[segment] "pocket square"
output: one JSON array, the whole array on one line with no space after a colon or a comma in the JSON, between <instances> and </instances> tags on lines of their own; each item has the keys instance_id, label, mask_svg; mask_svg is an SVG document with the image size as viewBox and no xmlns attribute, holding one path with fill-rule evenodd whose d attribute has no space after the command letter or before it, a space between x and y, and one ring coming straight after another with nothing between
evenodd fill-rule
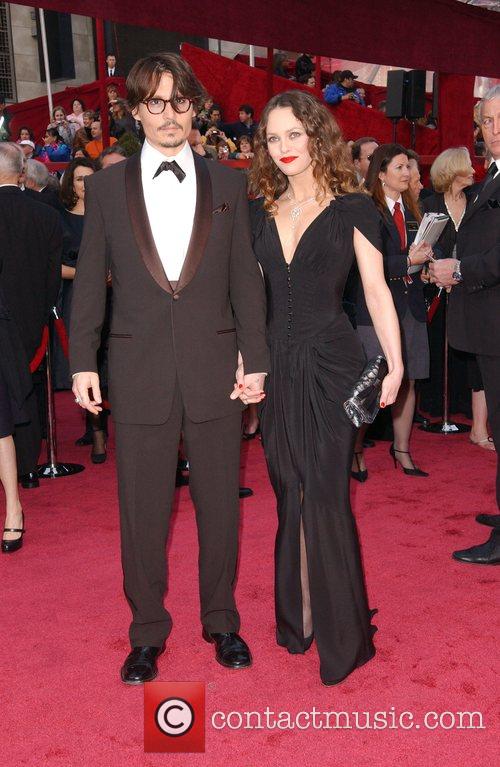
<instances>
[{"instance_id":1,"label":"pocket square","mask_svg":"<svg viewBox=\"0 0 500 767\"><path fill-rule=\"evenodd\" d=\"M224 202L212 211L212 214L216 214L223 213L229 211L230 207L228 203Z\"/></svg>"}]
</instances>

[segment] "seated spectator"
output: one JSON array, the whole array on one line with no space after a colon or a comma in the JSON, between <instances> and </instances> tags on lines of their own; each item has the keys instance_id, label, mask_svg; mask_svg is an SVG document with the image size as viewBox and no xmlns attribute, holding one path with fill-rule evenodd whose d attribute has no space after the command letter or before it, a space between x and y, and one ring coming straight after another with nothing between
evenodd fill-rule
<instances>
[{"instance_id":1,"label":"seated spectator","mask_svg":"<svg viewBox=\"0 0 500 767\"><path fill-rule=\"evenodd\" d=\"M19 145L22 140L29 140L35 143L35 137L33 131L29 127L23 126L19 128L18 135L16 141Z\"/></svg>"},{"instance_id":2,"label":"seated spectator","mask_svg":"<svg viewBox=\"0 0 500 767\"><path fill-rule=\"evenodd\" d=\"M358 139L352 143L351 150L352 157L359 182L364 182L368 172L370 161L374 151L380 145L375 138L366 136Z\"/></svg>"},{"instance_id":3,"label":"seated spectator","mask_svg":"<svg viewBox=\"0 0 500 767\"><path fill-rule=\"evenodd\" d=\"M129 110L126 101L119 99L112 104L112 116L110 122L110 135L118 139L125 133L131 133L136 137L138 133L135 120Z\"/></svg>"},{"instance_id":4,"label":"seated spectator","mask_svg":"<svg viewBox=\"0 0 500 767\"><path fill-rule=\"evenodd\" d=\"M205 146L211 146L216 148L218 143L220 139L227 141L231 153L232 152L236 152L236 144L230 139L226 135L223 130L222 130L216 126L218 125L210 124L205 135L201 138Z\"/></svg>"},{"instance_id":5,"label":"seated spectator","mask_svg":"<svg viewBox=\"0 0 500 767\"><path fill-rule=\"evenodd\" d=\"M115 164L127 159L127 152L122 146L116 143L103 150L96 162L97 167L99 170L107 168L114 164Z\"/></svg>"},{"instance_id":6,"label":"seated spectator","mask_svg":"<svg viewBox=\"0 0 500 767\"><path fill-rule=\"evenodd\" d=\"M84 158L89 160L91 159L86 150L84 147L78 147L77 149L73 151L72 155L72 159L80 159Z\"/></svg>"},{"instance_id":7,"label":"seated spectator","mask_svg":"<svg viewBox=\"0 0 500 767\"><path fill-rule=\"evenodd\" d=\"M86 146L92 138L90 127L89 128L81 127L77 132L73 140L72 153L73 151L73 158L79 150L85 150Z\"/></svg>"},{"instance_id":8,"label":"seated spectator","mask_svg":"<svg viewBox=\"0 0 500 767\"><path fill-rule=\"evenodd\" d=\"M330 83L326 88L324 92L324 99L327 104L336 105L342 101L353 100L364 106L361 97L354 86L354 81L357 76L350 70L343 70L340 74L338 83L334 82Z\"/></svg>"},{"instance_id":9,"label":"seated spectator","mask_svg":"<svg viewBox=\"0 0 500 767\"><path fill-rule=\"evenodd\" d=\"M215 127L219 129L219 130L223 130L224 128L222 120L222 111L220 105L213 104L209 111L208 116L208 127Z\"/></svg>"},{"instance_id":10,"label":"seated spectator","mask_svg":"<svg viewBox=\"0 0 500 767\"><path fill-rule=\"evenodd\" d=\"M102 128L100 120L93 120L91 127L91 134L92 138L85 147L86 151L91 159L97 159L104 149L102 137ZM118 140L114 137L110 135L110 145L114 144Z\"/></svg>"},{"instance_id":11,"label":"seated spectator","mask_svg":"<svg viewBox=\"0 0 500 767\"><path fill-rule=\"evenodd\" d=\"M39 154L38 159L43 162L66 162L70 160L70 148L63 141L57 128L52 127L48 127L43 138L44 145Z\"/></svg>"},{"instance_id":12,"label":"seated spectator","mask_svg":"<svg viewBox=\"0 0 500 767\"><path fill-rule=\"evenodd\" d=\"M315 70L315 65L310 55L303 52L296 60L295 65L295 77L298 82L306 83L308 79L312 74Z\"/></svg>"},{"instance_id":13,"label":"seated spectator","mask_svg":"<svg viewBox=\"0 0 500 767\"><path fill-rule=\"evenodd\" d=\"M244 135L248 135L252 137L252 139L259 124L253 121L254 111L253 107L247 104L244 104L239 107L239 119L237 123L232 123L226 126L225 127L225 133L233 139L233 141L237 141Z\"/></svg>"},{"instance_id":14,"label":"seated spectator","mask_svg":"<svg viewBox=\"0 0 500 767\"><path fill-rule=\"evenodd\" d=\"M188 139L189 144L192 150L201 156L207 159L215 159L216 155L216 151L210 151L214 148L203 143L201 134L199 128L193 126L190 132Z\"/></svg>"},{"instance_id":15,"label":"seated spectator","mask_svg":"<svg viewBox=\"0 0 500 767\"><path fill-rule=\"evenodd\" d=\"M109 110L111 113L112 106L120 97L118 92L118 88L115 83L111 83L106 86L107 95L109 106Z\"/></svg>"},{"instance_id":16,"label":"seated spectator","mask_svg":"<svg viewBox=\"0 0 500 767\"><path fill-rule=\"evenodd\" d=\"M77 124L68 122L65 110L60 106L55 106L52 112L52 121L47 128L56 128L63 142L66 146L71 148L74 136L78 128Z\"/></svg>"},{"instance_id":17,"label":"seated spectator","mask_svg":"<svg viewBox=\"0 0 500 767\"><path fill-rule=\"evenodd\" d=\"M79 98L75 98L72 103L72 108L73 112L67 116L67 121L71 123L75 123L78 129L84 127L83 116L85 111L85 107L83 102Z\"/></svg>"},{"instance_id":18,"label":"seated spectator","mask_svg":"<svg viewBox=\"0 0 500 767\"><path fill-rule=\"evenodd\" d=\"M25 159L30 159L34 157L35 153L35 143L29 139L24 139L18 142L19 146L21 146Z\"/></svg>"},{"instance_id":19,"label":"seated spectator","mask_svg":"<svg viewBox=\"0 0 500 767\"><path fill-rule=\"evenodd\" d=\"M227 140L220 138L219 139L216 146L217 152L217 159L221 160L225 160L229 159L230 153L230 149Z\"/></svg>"},{"instance_id":20,"label":"seated spectator","mask_svg":"<svg viewBox=\"0 0 500 767\"><path fill-rule=\"evenodd\" d=\"M287 57L285 53L281 52L275 52L273 59L273 71L275 75L280 76L285 78L289 78L288 74L284 67Z\"/></svg>"},{"instance_id":21,"label":"seated spectator","mask_svg":"<svg viewBox=\"0 0 500 767\"><path fill-rule=\"evenodd\" d=\"M199 128L201 134L204 134L207 127L208 127L210 120L209 114L214 102L213 103L213 98L209 96L205 101L202 109L198 112L197 117L198 128Z\"/></svg>"},{"instance_id":22,"label":"seated spectator","mask_svg":"<svg viewBox=\"0 0 500 767\"><path fill-rule=\"evenodd\" d=\"M230 159L252 159L254 156L253 150L252 137L248 135L244 135L239 139L237 151L230 154Z\"/></svg>"},{"instance_id":23,"label":"seated spectator","mask_svg":"<svg viewBox=\"0 0 500 767\"><path fill-rule=\"evenodd\" d=\"M10 130L9 125L11 120L11 116L6 108L6 104L5 97L0 94L0 141L10 141Z\"/></svg>"},{"instance_id":24,"label":"seated spectator","mask_svg":"<svg viewBox=\"0 0 500 767\"><path fill-rule=\"evenodd\" d=\"M88 135L90 139L90 128L92 123L96 117L95 113L91 110L85 110L82 116L83 127L88 130Z\"/></svg>"}]
</instances>

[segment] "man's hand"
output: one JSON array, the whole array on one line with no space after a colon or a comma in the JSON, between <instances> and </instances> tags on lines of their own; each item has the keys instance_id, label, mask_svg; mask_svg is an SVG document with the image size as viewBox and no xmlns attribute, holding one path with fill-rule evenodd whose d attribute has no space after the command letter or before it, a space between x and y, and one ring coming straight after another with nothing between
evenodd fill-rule
<instances>
[{"instance_id":1,"label":"man's hand","mask_svg":"<svg viewBox=\"0 0 500 767\"><path fill-rule=\"evenodd\" d=\"M99 378L98 374L93 372L81 372L74 375L72 390L75 396L75 399L81 407L96 415L102 410L101 404L102 400L100 391ZM89 396L89 389L92 393L92 400Z\"/></svg>"},{"instance_id":2,"label":"man's hand","mask_svg":"<svg viewBox=\"0 0 500 767\"><path fill-rule=\"evenodd\" d=\"M256 373L245 375L243 360L240 352L238 355L238 367L236 371L236 380L233 391L229 397L234 400L240 398L245 405L259 403L265 398L264 387L265 373Z\"/></svg>"},{"instance_id":3,"label":"man's hand","mask_svg":"<svg viewBox=\"0 0 500 767\"><path fill-rule=\"evenodd\" d=\"M459 282L451 277L458 267L458 260L447 258L449 259L440 259L434 262L429 265L429 272L431 282L436 284L439 288L450 288Z\"/></svg>"}]
</instances>

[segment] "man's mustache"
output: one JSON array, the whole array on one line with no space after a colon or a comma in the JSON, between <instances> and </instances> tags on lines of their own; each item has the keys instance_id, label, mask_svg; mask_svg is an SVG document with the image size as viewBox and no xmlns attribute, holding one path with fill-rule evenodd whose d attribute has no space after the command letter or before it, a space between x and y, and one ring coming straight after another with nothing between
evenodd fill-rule
<instances>
[{"instance_id":1,"label":"man's mustache","mask_svg":"<svg viewBox=\"0 0 500 767\"><path fill-rule=\"evenodd\" d=\"M173 121L169 121L159 126L158 130L161 130L165 128L170 128L172 127L181 128L181 127L177 122Z\"/></svg>"}]
</instances>

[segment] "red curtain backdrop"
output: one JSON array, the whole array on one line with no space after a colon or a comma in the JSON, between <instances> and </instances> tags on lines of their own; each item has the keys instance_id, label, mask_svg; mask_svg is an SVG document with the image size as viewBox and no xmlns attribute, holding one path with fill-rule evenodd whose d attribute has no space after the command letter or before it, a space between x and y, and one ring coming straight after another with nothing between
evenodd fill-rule
<instances>
[{"instance_id":1,"label":"red curtain backdrop","mask_svg":"<svg viewBox=\"0 0 500 767\"><path fill-rule=\"evenodd\" d=\"M149 0L145 4L133 0L51 0L34 0L29 4L51 10L70 12L139 26L166 28L175 32L298 51L332 57L413 68L494 77L499 77L498 41L500 37L500 14L452 0L337 0L333 3L322 0L276 0L271 4L266 0L253 0L239 8L236 3L222 0L215 4L200 0L167 3L163 0Z\"/></svg>"}]
</instances>

